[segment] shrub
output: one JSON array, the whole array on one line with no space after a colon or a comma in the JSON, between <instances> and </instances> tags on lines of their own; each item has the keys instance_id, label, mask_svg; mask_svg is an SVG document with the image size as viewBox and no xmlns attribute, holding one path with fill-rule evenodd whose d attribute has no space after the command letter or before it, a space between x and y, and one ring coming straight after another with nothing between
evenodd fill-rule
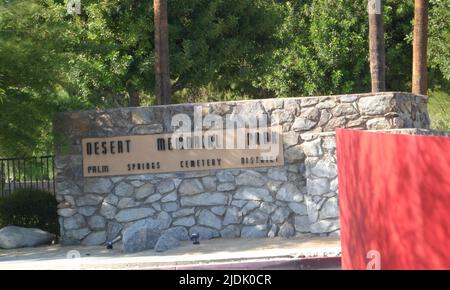
<instances>
[{"instance_id":1,"label":"shrub","mask_svg":"<svg viewBox=\"0 0 450 290\"><path fill-rule=\"evenodd\" d=\"M54 195L46 191L26 188L28 189L19 189L15 191L10 195L0 198L0 228L5 226L12 225L30 228L37 228L59 235L59 227L57 213L57 202Z\"/></svg>"}]
</instances>

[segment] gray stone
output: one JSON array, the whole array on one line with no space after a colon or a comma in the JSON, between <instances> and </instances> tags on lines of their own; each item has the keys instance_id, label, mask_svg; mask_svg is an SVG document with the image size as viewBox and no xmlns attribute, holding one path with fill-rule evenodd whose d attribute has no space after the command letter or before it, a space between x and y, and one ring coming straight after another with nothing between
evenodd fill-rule
<instances>
[{"instance_id":1,"label":"gray stone","mask_svg":"<svg viewBox=\"0 0 450 290\"><path fill-rule=\"evenodd\" d=\"M333 198L329 198L323 205L320 211L320 215L319 213L320 219L334 218L336 218L339 216L339 212L338 201L337 197L331 197Z\"/></svg>"},{"instance_id":2,"label":"gray stone","mask_svg":"<svg viewBox=\"0 0 450 290\"><path fill-rule=\"evenodd\" d=\"M65 217L69 217L74 215L77 211L77 209L73 208L62 208L57 210L59 216Z\"/></svg>"},{"instance_id":3,"label":"gray stone","mask_svg":"<svg viewBox=\"0 0 450 290\"><path fill-rule=\"evenodd\" d=\"M326 193L330 191L329 186L330 188L328 179L324 178L308 178L307 181L307 191L309 195L320 195Z\"/></svg>"},{"instance_id":4,"label":"gray stone","mask_svg":"<svg viewBox=\"0 0 450 290\"><path fill-rule=\"evenodd\" d=\"M163 252L176 247L180 246L181 243L180 242L177 238L172 235L168 234L164 234L160 236L154 248L156 252Z\"/></svg>"},{"instance_id":5,"label":"gray stone","mask_svg":"<svg viewBox=\"0 0 450 290\"><path fill-rule=\"evenodd\" d=\"M177 195L176 191L174 191L168 194L163 197L162 196L161 202L172 202L177 200Z\"/></svg>"},{"instance_id":6,"label":"gray stone","mask_svg":"<svg viewBox=\"0 0 450 290\"><path fill-rule=\"evenodd\" d=\"M151 208L133 208L131 209L125 209L121 210L117 213L115 217L118 222L128 222L148 217L153 215L156 212Z\"/></svg>"},{"instance_id":7,"label":"gray stone","mask_svg":"<svg viewBox=\"0 0 450 290\"><path fill-rule=\"evenodd\" d=\"M115 188L115 194L118 196L131 196L134 194L134 190L133 186L125 182L120 182Z\"/></svg>"},{"instance_id":8,"label":"gray stone","mask_svg":"<svg viewBox=\"0 0 450 290\"><path fill-rule=\"evenodd\" d=\"M221 216L224 215L224 214L226 210L227 209L223 206L219 206L215 207L212 207L211 210L214 214Z\"/></svg>"},{"instance_id":9,"label":"gray stone","mask_svg":"<svg viewBox=\"0 0 450 290\"><path fill-rule=\"evenodd\" d=\"M87 246L92 246L101 245L105 243L106 239L106 231L99 231L95 232L91 232L87 237L83 239L82 244L82 245Z\"/></svg>"},{"instance_id":10,"label":"gray stone","mask_svg":"<svg viewBox=\"0 0 450 290\"><path fill-rule=\"evenodd\" d=\"M376 119L371 119L367 121L366 126L367 124L367 129L371 130L375 130L388 129L392 127L388 120L385 118L374 118Z\"/></svg>"},{"instance_id":11,"label":"gray stone","mask_svg":"<svg viewBox=\"0 0 450 290\"><path fill-rule=\"evenodd\" d=\"M299 202L303 201L303 195L296 185L291 182L287 182L289 183L284 184L277 193L276 196L277 200L285 201L290 202Z\"/></svg>"},{"instance_id":12,"label":"gray stone","mask_svg":"<svg viewBox=\"0 0 450 290\"><path fill-rule=\"evenodd\" d=\"M103 202L101 207L100 210L101 215L108 219L113 219L117 211L117 208L114 206L110 204Z\"/></svg>"},{"instance_id":13,"label":"gray stone","mask_svg":"<svg viewBox=\"0 0 450 290\"><path fill-rule=\"evenodd\" d=\"M132 181L130 182L133 187L138 188L142 186L143 184L144 186L144 182L137 180Z\"/></svg>"},{"instance_id":14,"label":"gray stone","mask_svg":"<svg viewBox=\"0 0 450 290\"><path fill-rule=\"evenodd\" d=\"M157 201L161 199L162 197L162 195L158 193L156 193L152 195L147 198L144 203L152 203Z\"/></svg>"},{"instance_id":15,"label":"gray stone","mask_svg":"<svg viewBox=\"0 0 450 290\"><path fill-rule=\"evenodd\" d=\"M305 97L300 99L301 101L301 106L304 107L316 105L319 101L320 99L316 97Z\"/></svg>"},{"instance_id":16,"label":"gray stone","mask_svg":"<svg viewBox=\"0 0 450 290\"><path fill-rule=\"evenodd\" d=\"M294 114L291 112L285 110L277 109L278 110L274 110L271 115L271 124L274 125L278 125L283 124L287 122L292 122L294 119Z\"/></svg>"},{"instance_id":17,"label":"gray stone","mask_svg":"<svg viewBox=\"0 0 450 290\"><path fill-rule=\"evenodd\" d=\"M173 225L178 226L182 226L189 227L195 225L195 220L193 216L189 216L187 217L183 217L176 219L173 223Z\"/></svg>"},{"instance_id":18,"label":"gray stone","mask_svg":"<svg viewBox=\"0 0 450 290\"><path fill-rule=\"evenodd\" d=\"M183 180L180 185L178 190L179 194L184 195L193 195L204 192L204 188L203 185L199 179L186 179L188 180Z\"/></svg>"},{"instance_id":19,"label":"gray stone","mask_svg":"<svg viewBox=\"0 0 450 290\"><path fill-rule=\"evenodd\" d=\"M106 229L107 235L107 241L111 241L117 237L120 233L123 227L120 223L114 222L108 222L107 225Z\"/></svg>"},{"instance_id":20,"label":"gray stone","mask_svg":"<svg viewBox=\"0 0 450 290\"><path fill-rule=\"evenodd\" d=\"M272 224L267 235L267 237L272 238L276 237L278 232L278 226L274 224Z\"/></svg>"},{"instance_id":21,"label":"gray stone","mask_svg":"<svg viewBox=\"0 0 450 290\"><path fill-rule=\"evenodd\" d=\"M263 224L267 223L269 215L259 210L255 210L248 215L244 217L243 222L243 224L248 225L254 225Z\"/></svg>"},{"instance_id":22,"label":"gray stone","mask_svg":"<svg viewBox=\"0 0 450 290\"><path fill-rule=\"evenodd\" d=\"M228 225L221 231L220 232L221 237L227 239L240 237L240 230L238 226L232 225Z\"/></svg>"},{"instance_id":23,"label":"gray stone","mask_svg":"<svg viewBox=\"0 0 450 290\"><path fill-rule=\"evenodd\" d=\"M206 240L218 237L220 236L219 232L216 230L200 226L194 226L189 230L189 234L191 235L194 233L198 233L199 235L199 239L202 240Z\"/></svg>"},{"instance_id":24,"label":"gray stone","mask_svg":"<svg viewBox=\"0 0 450 290\"><path fill-rule=\"evenodd\" d=\"M276 210L277 208L278 207L274 204L270 202L262 202L260 206L260 210L266 213L266 214L270 214Z\"/></svg>"},{"instance_id":25,"label":"gray stone","mask_svg":"<svg viewBox=\"0 0 450 290\"><path fill-rule=\"evenodd\" d=\"M332 113L334 117L347 116L355 114L358 114L358 112L354 106L352 104L348 103L343 103L341 104L340 104L333 109L332 108Z\"/></svg>"},{"instance_id":26,"label":"gray stone","mask_svg":"<svg viewBox=\"0 0 450 290\"><path fill-rule=\"evenodd\" d=\"M12 249L24 247L33 247L45 244L50 244L55 237L55 235L39 229L35 228L25 228L14 226L8 226L0 229L0 248L5 249Z\"/></svg>"},{"instance_id":27,"label":"gray stone","mask_svg":"<svg viewBox=\"0 0 450 290\"><path fill-rule=\"evenodd\" d=\"M206 209L202 209L204 210L201 210L198 219L198 223L199 225L203 225L217 229L221 229L222 225L221 219L215 215L210 211Z\"/></svg>"},{"instance_id":28,"label":"gray stone","mask_svg":"<svg viewBox=\"0 0 450 290\"><path fill-rule=\"evenodd\" d=\"M146 198L151 195L155 192L155 186L152 184L148 183L140 187L136 190L136 196L135 194L136 199L142 199Z\"/></svg>"},{"instance_id":29,"label":"gray stone","mask_svg":"<svg viewBox=\"0 0 450 290\"><path fill-rule=\"evenodd\" d=\"M324 159L320 159L312 169L311 167L311 172L314 176L318 177L333 178L337 176L337 166L335 161L330 158L326 158Z\"/></svg>"},{"instance_id":30,"label":"gray stone","mask_svg":"<svg viewBox=\"0 0 450 290\"><path fill-rule=\"evenodd\" d=\"M322 101L318 103L315 107L318 109L330 109L336 106L336 102L332 100L324 100L326 101Z\"/></svg>"},{"instance_id":31,"label":"gray stone","mask_svg":"<svg viewBox=\"0 0 450 290\"><path fill-rule=\"evenodd\" d=\"M95 205L99 205L102 202L103 198L103 197L98 195L92 194L87 194L76 198L76 202L77 206Z\"/></svg>"},{"instance_id":32,"label":"gray stone","mask_svg":"<svg viewBox=\"0 0 450 290\"><path fill-rule=\"evenodd\" d=\"M287 181L287 170L284 168L270 168L267 173L268 177L274 180L281 181Z\"/></svg>"},{"instance_id":33,"label":"gray stone","mask_svg":"<svg viewBox=\"0 0 450 290\"><path fill-rule=\"evenodd\" d=\"M100 230L105 229L106 225L106 220L105 218L101 216L95 215L96 216L89 217L88 220L88 224L91 229L96 230Z\"/></svg>"},{"instance_id":34,"label":"gray stone","mask_svg":"<svg viewBox=\"0 0 450 290\"><path fill-rule=\"evenodd\" d=\"M248 213L257 208L260 206L260 202L259 201L255 201L251 200L252 201L248 201L245 206L244 206L240 212L242 216L246 216Z\"/></svg>"},{"instance_id":35,"label":"gray stone","mask_svg":"<svg viewBox=\"0 0 450 290\"><path fill-rule=\"evenodd\" d=\"M186 241L190 240L189 235L189 234L186 228L181 226L176 226L163 231L162 234L163 235L170 235L176 238L177 240L182 241Z\"/></svg>"},{"instance_id":36,"label":"gray stone","mask_svg":"<svg viewBox=\"0 0 450 290\"><path fill-rule=\"evenodd\" d=\"M308 214L308 219L309 217L310 222L315 222L318 220L319 212L320 207L313 201L312 197L308 196L307 196L305 200L305 202Z\"/></svg>"},{"instance_id":37,"label":"gray stone","mask_svg":"<svg viewBox=\"0 0 450 290\"><path fill-rule=\"evenodd\" d=\"M271 202L273 199L268 190L264 188L250 187L242 187L237 190L237 191L234 196L235 199L252 200L258 200Z\"/></svg>"},{"instance_id":38,"label":"gray stone","mask_svg":"<svg viewBox=\"0 0 450 290\"><path fill-rule=\"evenodd\" d=\"M291 223L287 222L282 225L281 225L279 230L278 235L282 237L289 237L294 236L295 232L294 228Z\"/></svg>"},{"instance_id":39,"label":"gray stone","mask_svg":"<svg viewBox=\"0 0 450 290\"><path fill-rule=\"evenodd\" d=\"M320 112L318 108L313 107L311 108L306 108L301 110L301 116L306 119L314 121L318 121L320 116ZM321 107L320 109L322 109Z\"/></svg>"},{"instance_id":40,"label":"gray stone","mask_svg":"<svg viewBox=\"0 0 450 290\"><path fill-rule=\"evenodd\" d=\"M292 130L297 131L304 131L311 130L317 123L317 121L310 120L303 117L299 117L297 118L296 118L292 126Z\"/></svg>"},{"instance_id":41,"label":"gray stone","mask_svg":"<svg viewBox=\"0 0 450 290\"><path fill-rule=\"evenodd\" d=\"M291 147L286 150L285 151L285 162L288 163L295 163L303 161L305 157L303 150L303 149L300 144L295 146Z\"/></svg>"},{"instance_id":42,"label":"gray stone","mask_svg":"<svg viewBox=\"0 0 450 290\"><path fill-rule=\"evenodd\" d=\"M335 150L336 148L336 140L334 136L329 136L331 137L325 137L323 140L323 147L329 151Z\"/></svg>"},{"instance_id":43,"label":"gray stone","mask_svg":"<svg viewBox=\"0 0 450 290\"><path fill-rule=\"evenodd\" d=\"M99 193L97 194L109 193L111 190L113 185L110 179L108 178L89 178L85 180L84 188L84 192L87 193Z\"/></svg>"},{"instance_id":44,"label":"gray stone","mask_svg":"<svg viewBox=\"0 0 450 290\"><path fill-rule=\"evenodd\" d=\"M235 224L236 224L240 223L241 219L241 215L239 210L238 209L238 208L233 207L229 207L226 212L223 222L224 225Z\"/></svg>"},{"instance_id":45,"label":"gray stone","mask_svg":"<svg viewBox=\"0 0 450 290\"><path fill-rule=\"evenodd\" d=\"M148 124L150 125L136 126L132 129L132 133L136 135L144 135L151 134L162 133L163 131L163 125L161 124Z\"/></svg>"},{"instance_id":46,"label":"gray stone","mask_svg":"<svg viewBox=\"0 0 450 290\"><path fill-rule=\"evenodd\" d=\"M90 206L86 206L84 207L80 207L78 208L78 212L84 216L89 217L87 216L91 216L97 211L97 207Z\"/></svg>"},{"instance_id":47,"label":"gray stone","mask_svg":"<svg viewBox=\"0 0 450 290\"><path fill-rule=\"evenodd\" d=\"M289 207L295 214L300 215L307 215L307 209L305 204L303 203L296 203L292 202L288 204Z\"/></svg>"},{"instance_id":48,"label":"gray stone","mask_svg":"<svg viewBox=\"0 0 450 290\"><path fill-rule=\"evenodd\" d=\"M304 233L309 232L310 221L309 220L307 216L295 216L294 222L295 226L295 230L298 232Z\"/></svg>"},{"instance_id":49,"label":"gray stone","mask_svg":"<svg viewBox=\"0 0 450 290\"><path fill-rule=\"evenodd\" d=\"M329 233L337 230L340 228L338 220L319 220L319 221L310 225L310 231L313 233L319 234L322 233Z\"/></svg>"},{"instance_id":50,"label":"gray stone","mask_svg":"<svg viewBox=\"0 0 450 290\"><path fill-rule=\"evenodd\" d=\"M193 214L194 214L194 208L183 208L185 209L181 209L173 213L172 216L175 218L187 216Z\"/></svg>"},{"instance_id":51,"label":"gray stone","mask_svg":"<svg viewBox=\"0 0 450 290\"><path fill-rule=\"evenodd\" d=\"M266 182L264 178L261 174L257 172L252 170L249 170L242 173L238 176L236 178L236 184L239 185L245 185L259 187L265 185Z\"/></svg>"},{"instance_id":52,"label":"gray stone","mask_svg":"<svg viewBox=\"0 0 450 290\"><path fill-rule=\"evenodd\" d=\"M126 197L121 199L120 200L118 204L118 208L121 209L135 207L139 205L140 203L135 201L133 198Z\"/></svg>"},{"instance_id":53,"label":"gray stone","mask_svg":"<svg viewBox=\"0 0 450 290\"><path fill-rule=\"evenodd\" d=\"M123 230L123 239L122 237L123 244L123 248L124 252L128 253L132 253L150 249L154 248L161 234L161 230L155 227L153 223L148 224L147 220L141 220L130 225Z\"/></svg>"},{"instance_id":54,"label":"gray stone","mask_svg":"<svg viewBox=\"0 0 450 290\"><path fill-rule=\"evenodd\" d=\"M266 185L268 189L272 192L277 192L283 183L284 182L279 181L269 180Z\"/></svg>"},{"instance_id":55,"label":"gray stone","mask_svg":"<svg viewBox=\"0 0 450 290\"><path fill-rule=\"evenodd\" d=\"M356 101L358 97L355 95L349 95L345 96L341 96L340 99L341 103L350 103Z\"/></svg>"},{"instance_id":56,"label":"gray stone","mask_svg":"<svg viewBox=\"0 0 450 290\"><path fill-rule=\"evenodd\" d=\"M358 100L358 106L361 113L361 114L370 115L376 115L388 113L391 109L391 102L393 102L393 100L392 96L371 96L367 97L363 97Z\"/></svg>"},{"instance_id":57,"label":"gray stone","mask_svg":"<svg viewBox=\"0 0 450 290\"><path fill-rule=\"evenodd\" d=\"M290 146L297 145L299 142L299 134L295 132L291 131L290 131L283 134L283 141L286 146Z\"/></svg>"},{"instance_id":58,"label":"gray stone","mask_svg":"<svg viewBox=\"0 0 450 290\"><path fill-rule=\"evenodd\" d=\"M170 192L174 190L175 190L175 185L173 181L171 180L164 180L159 183L158 183L157 187L157 191L162 194Z\"/></svg>"},{"instance_id":59,"label":"gray stone","mask_svg":"<svg viewBox=\"0 0 450 290\"><path fill-rule=\"evenodd\" d=\"M241 231L241 237L246 238L261 238L266 237L267 233L267 226L265 225L257 225L253 226L244 226Z\"/></svg>"},{"instance_id":60,"label":"gray stone","mask_svg":"<svg viewBox=\"0 0 450 290\"><path fill-rule=\"evenodd\" d=\"M107 203L111 204L115 206L118 204L119 198L113 194L108 194L103 201Z\"/></svg>"},{"instance_id":61,"label":"gray stone","mask_svg":"<svg viewBox=\"0 0 450 290\"><path fill-rule=\"evenodd\" d=\"M61 241L61 244L63 245L67 245L76 244L74 245L80 244L80 241L88 235L91 231L89 228L81 228L83 229L79 229L66 231L64 236Z\"/></svg>"},{"instance_id":62,"label":"gray stone","mask_svg":"<svg viewBox=\"0 0 450 290\"><path fill-rule=\"evenodd\" d=\"M229 171L218 171L216 175L219 181L222 182L234 182L235 178L233 174Z\"/></svg>"},{"instance_id":63,"label":"gray stone","mask_svg":"<svg viewBox=\"0 0 450 290\"><path fill-rule=\"evenodd\" d=\"M272 214L271 218L273 223L280 224L282 224L288 217L290 213L290 211L288 208L284 207L280 207Z\"/></svg>"},{"instance_id":64,"label":"gray stone","mask_svg":"<svg viewBox=\"0 0 450 290\"><path fill-rule=\"evenodd\" d=\"M217 190L220 191L231 191L236 189L236 185L233 183L222 183L218 185Z\"/></svg>"},{"instance_id":65,"label":"gray stone","mask_svg":"<svg viewBox=\"0 0 450 290\"><path fill-rule=\"evenodd\" d=\"M302 148L304 152L304 154L308 157L317 157L322 156L323 152L321 146L321 142L320 138L317 139L309 142L305 142L302 144Z\"/></svg>"},{"instance_id":66,"label":"gray stone","mask_svg":"<svg viewBox=\"0 0 450 290\"><path fill-rule=\"evenodd\" d=\"M207 177L203 177L202 180L203 186L205 191L216 191L217 187L216 181L217 181L216 177L208 176Z\"/></svg>"},{"instance_id":67,"label":"gray stone","mask_svg":"<svg viewBox=\"0 0 450 290\"><path fill-rule=\"evenodd\" d=\"M241 208L248 203L247 202L246 200L245 200L232 200L231 205Z\"/></svg>"},{"instance_id":68,"label":"gray stone","mask_svg":"<svg viewBox=\"0 0 450 290\"><path fill-rule=\"evenodd\" d=\"M66 230L70 230L82 228L86 226L86 222L84 217L83 216L79 214L75 214L74 216L67 218L64 219L64 227Z\"/></svg>"},{"instance_id":69,"label":"gray stone","mask_svg":"<svg viewBox=\"0 0 450 290\"><path fill-rule=\"evenodd\" d=\"M228 201L228 196L222 193L216 192L218 193L205 193L199 194L192 196L185 196L181 197L181 205L184 206L201 206L222 205L226 205Z\"/></svg>"},{"instance_id":70,"label":"gray stone","mask_svg":"<svg viewBox=\"0 0 450 290\"><path fill-rule=\"evenodd\" d=\"M318 126L322 127L327 124L328 121L332 118L332 114L330 113L326 110L322 110L321 112L321 116L319 120Z\"/></svg>"},{"instance_id":71,"label":"gray stone","mask_svg":"<svg viewBox=\"0 0 450 290\"><path fill-rule=\"evenodd\" d=\"M162 205L162 209L167 212L175 212L178 208L178 204L175 202L168 202L170 203L166 203Z\"/></svg>"}]
</instances>

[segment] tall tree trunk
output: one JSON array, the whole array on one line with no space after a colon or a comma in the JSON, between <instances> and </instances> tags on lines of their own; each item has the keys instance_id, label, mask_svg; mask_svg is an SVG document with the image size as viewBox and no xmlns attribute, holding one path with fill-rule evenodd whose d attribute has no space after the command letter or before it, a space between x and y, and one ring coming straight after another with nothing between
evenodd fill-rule
<instances>
[{"instance_id":1,"label":"tall tree trunk","mask_svg":"<svg viewBox=\"0 0 450 290\"><path fill-rule=\"evenodd\" d=\"M167 0L154 0L155 47L155 76L156 86L155 91L158 104L170 104L170 89L171 89L169 69L169 56L168 33L167 4Z\"/></svg>"},{"instance_id":2,"label":"tall tree trunk","mask_svg":"<svg viewBox=\"0 0 450 290\"><path fill-rule=\"evenodd\" d=\"M370 62L371 84L372 92L382 92L386 90L385 79L385 54L384 35L383 12L383 0L368 0L369 26L369 54Z\"/></svg>"},{"instance_id":3,"label":"tall tree trunk","mask_svg":"<svg viewBox=\"0 0 450 290\"><path fill-rule=\"evenodd\" d=\"M140 105L140 98L139 93L138 91L134 89L130 89L129 91L128 89L129 99L129 107L139 107Z\"/></svg>"},{"instance_id":4,"label":"tall tree trunk","mask_svg":"<svg viewBox=\"0 0 450 290\"><path fill-rule=\"evenodd\" d=\"M427 52L428 30L428 0L415 0L414 32L413 39L413 61L412 84L412 92L416 94L427 95L428 86L427 73Z\"/></svg>"}]
</instances>

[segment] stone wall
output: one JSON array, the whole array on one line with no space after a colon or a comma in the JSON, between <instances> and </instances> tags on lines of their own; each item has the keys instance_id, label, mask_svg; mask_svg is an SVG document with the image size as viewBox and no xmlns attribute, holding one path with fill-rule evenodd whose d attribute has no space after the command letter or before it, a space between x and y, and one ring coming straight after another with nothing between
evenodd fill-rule
<instances>
[{"instance_id":1,"label":"stone wall","mask_svg":"<svg viewBox=\"0 0 450 290\"><path fill-rule=\"evenodd\" d=\"M198 232L202 239L214 238L291 236L302 234L339 235L337 203L337 176L334 139L313 137L310 133L333 132L335 128L351 128L372 130L402 128L428 128L429 122L425 98L405 93L373 94L257 100L233 102L177 105L59 113L55 121L55 132L57 137L56 182L60 224L63 243L92 245L101 244L121 234L127 239L136 239L131 230L142 224L155 228L158 233L170 231L179 233L185 240L187 232ZM253 169L218 170L93 178L83 178L82 169L81 138L163 133L174 131L170 125L171 117L179 112L192 116L196 105L202 106L203 114L212 113L220 115L237 114L244 118L259 113L267 114L272 125L279 125L283 127L285 166Z\"/></svg>"}]
</instances>

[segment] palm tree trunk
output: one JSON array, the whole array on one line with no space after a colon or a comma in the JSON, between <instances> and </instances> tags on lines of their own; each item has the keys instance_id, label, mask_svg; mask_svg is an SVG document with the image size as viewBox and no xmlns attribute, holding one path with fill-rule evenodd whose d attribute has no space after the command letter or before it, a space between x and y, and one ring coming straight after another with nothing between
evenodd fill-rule
<instances>
[{"instance_id":1,"label":"palm tree trunk","mask_svg":"<svg viewBox=\"0 0 450 290\"><path fill-rule=\"evenodd\" d=\"M416 94L427 95L428 84L427 75L427 51L428 29L428 0L415 0L414 34L413 37L413 57L412 92Z\"/></svg>"},{"instance_id":2,"label":"palm tree trunk","mask_svg":"<svg viewBox=\"0 0 450 290\"><path fill-rule=\"evenodd\" d=\"M372 92L382 92L386 90L385 79L385 54L384 35L383 12L383 4L382 0L368 0L369 24L369 52L370 64L371 82Z\"/></svg>"},{"instance_id":3,"label":"palm tree trunk","mask_svg":"<svg viewBox=\"0 0 450 290\"><path fill-rule=\"evenodd\" d=\"M155 91L158 104L170 104L170 88L169 59L168 30L167 7L167 0L154 0L154 13L155 35L155 78L156 84Z\"/></svg>"}]
</instances>

